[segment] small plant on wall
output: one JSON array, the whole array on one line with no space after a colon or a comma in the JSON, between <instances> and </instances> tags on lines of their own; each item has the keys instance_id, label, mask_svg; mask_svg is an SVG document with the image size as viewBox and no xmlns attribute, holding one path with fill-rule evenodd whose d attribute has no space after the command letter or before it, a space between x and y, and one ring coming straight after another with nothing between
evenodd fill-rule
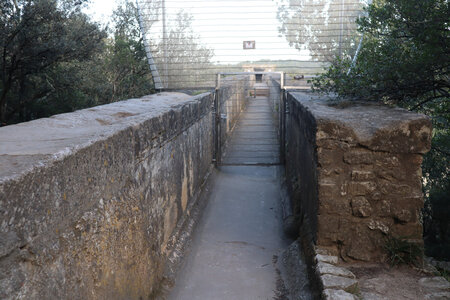
<instances>
[{"instance_id":1,"label":"small plant on wall","mask_svg":"<svg viewBox=\"0 0 450 300\"><path fill-rule=\"evenodd\" d=\"M407 237L395 237L391 235L386 238L384 247L387 252L388 257L387 258L391 266L394 266L403 264L410 265L419 266L423 256L423 247L415 243L409 241Z\"/></svg>"}]
</instances>

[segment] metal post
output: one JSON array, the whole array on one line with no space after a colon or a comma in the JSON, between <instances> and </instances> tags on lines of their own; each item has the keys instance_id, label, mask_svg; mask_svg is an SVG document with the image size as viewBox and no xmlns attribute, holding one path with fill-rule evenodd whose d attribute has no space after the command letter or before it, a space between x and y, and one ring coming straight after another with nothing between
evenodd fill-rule
<instances>
[{"instance_id":1,"label":"metal post","mask_svg":"<svg viewBox=\"0 0 450 300\"><path fill-rule=\"evenodd\" d=\"M166 11L165 0L162 0L162 11L163 31L163 48L164 64L163 62L164 70L164 76L163 74L164 80L164 85L167 89L169 87L168 68L168 53L167 42L168 36L167 38L166 15Z\"/></svg>"},{"instance_id":2,"label":"metal post","mask_svg":"<svg viewBox=\"0 0 450 300\"><path fill-rule=\"evenodd\" d=\"M286 130L286 98L285 100L286 95L286 91L283 89L281 89L280 102L279 116L280 138L280 149L279 147L280 155L280 164L285 165L285 148L286 136L285 138Z\"/></svg>"},{"instance_id":3,"label":"metal post","mask_svg":"<svg viewBox=\"0 0 450 300\"><path fill-rule=\"evenodd\" d=\"M359 42L359 44L356 51L351 64L348 71L347 70L347 75L349 75L352 69L356 63L359 53L362 47L362 44L364 40L365 33L363 33ZM367 4L367 5L371 5L372 4L372 0L369 0ZM366 17L368 16L366 13Z\"/></svg>"},{"instance_id":4,"label":"metal post","mask_svg":"<svg viewBox=\"0 0 450 300\"><path fill-rule=\"evenodd\" d=\"M343 20L345 5L345 0L341 0L340 20L341 26L340 25L339 43L339 58L343 59L342 58L342 48L344 25L344 20Z\"/></svg>"},{"instance_id":5,"label":"metal post","mask_svg":"<svg viewBox=\"0 0 450 300\"><path fill-rule=\"evenodd\" d=\"M144 22L142 16L139 5L139 0L136 0L136 6L138 14L138 19L141 32L143 39L144 46L150 70L152 75L152 79L156 90L160 90L163 89L163 85L156 65L154 61L148 41L146 37L146 31L144 26Z\"/></svg>"},{"instance_id":6,"label":"metal post","mask_svg":"<svg viewBox=\"0 0 450 300\"><path fill-rule=\"evenodd\" d=\"M221 74L219 73L216 78L216 84L214 102L214 110L213 108L214 117L213 115L214 121L214 148L213 161L216 167L220 166L221 158L221 123L220 100L220 92Z\"/></svg>"}]
</instances>

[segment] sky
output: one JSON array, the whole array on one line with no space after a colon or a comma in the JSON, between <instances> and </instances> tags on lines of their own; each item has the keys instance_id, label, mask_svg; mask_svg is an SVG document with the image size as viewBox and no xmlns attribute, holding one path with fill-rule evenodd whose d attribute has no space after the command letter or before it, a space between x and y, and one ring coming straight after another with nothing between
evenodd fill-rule
<instances>
[{"instance_id":1,"label":"sky","mask_svg":"<svg viewBox=\"0 0 450 300\"><path fill-rule=\"evenodd\" d=\"M214 60L223 63L234 63L247 60L270 59L282 59L305 60L309 58L307 51L301 52L290 47L284 38L278 34L278 21L276 17L277 8L275 2L271 0L188 0L166 0L166 11L169 27L175 19L177 12L181 10L188 12L194 16L193 26L194 32L201 37L202 43L213 49L215 54ZM118 2L110 0L92 0L86 11L95 21L105 24ZM162 21L153 25L151 38L155 41L162 36ZM256 50L243 50L243 41L256 41Z\"/></svg>"},{"instance_id":2,"label":"sky","mask_svg":"<svg viewBox=\"0 0 450 300\"><path fill-rule=\"evenodd\" d=\"M88 6L85 10L85 12L89 15L97 22L103 23L103 24L107 23L114 9L117 5L116 0L90 0L90 2Z\"/></svg>"},{"instance_id":3,"label":"sky","mask_svg":"<svg viewBox=\"0 0 450 300\"><path fill-rule=\"evenodd\" d=\"M284 37L279 36L278 27L278 21L276 17L277 8L275 2L271 0L192 0L188 1L172 0L166 0L167 15L170 23L181 9L193 15L193 31L200 36L203 42L213 49L216 55L215 59L223 63L234 63L247 60L270 59L306 59L305 53L301 56L298 50L290 48ZM243 50L243 41L255 41L257 49ZM161 22L153 25L154 30L161 32L162 26Z\"/></svg>"}]
</instances>

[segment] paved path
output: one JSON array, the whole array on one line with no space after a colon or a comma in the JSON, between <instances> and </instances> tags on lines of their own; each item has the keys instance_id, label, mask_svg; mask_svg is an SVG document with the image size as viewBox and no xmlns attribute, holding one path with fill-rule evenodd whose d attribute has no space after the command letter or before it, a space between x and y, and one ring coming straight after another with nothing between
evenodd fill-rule
<instances>
[{"instance_id":1,"label":"paved path","mask_svg":"<svg viewBox=\"0 0 450 300\"><path fill-rule=\"evenodd\" d=\"M230 166L222 166L217 170L212 187L212 194L198 227L194 235L190 252L181 271L178 275L175 286L167 299L186 300L224 300L283 299L277 297L277 282L279 278L275 264L282 251L288 246L289 242L283 238L281 219L279 173L281 168L275 165L279 160L277 138L267 97L256 97L250 101L247 111L238 123L223 161ZM268 164L264 165L247 165L256 163Z\"/></svg>"}]
</instances>

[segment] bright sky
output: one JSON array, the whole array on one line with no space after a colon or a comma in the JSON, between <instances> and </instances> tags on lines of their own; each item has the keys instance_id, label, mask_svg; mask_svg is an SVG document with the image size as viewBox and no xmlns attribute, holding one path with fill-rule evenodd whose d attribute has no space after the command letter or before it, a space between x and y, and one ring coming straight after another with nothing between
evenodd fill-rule
<instances>
[{"instance_id":1,"label":"bright sky","mask_svg":"<svg viewBox=\"0 0 450 300\"><path fill-rule=\"evenodd\" d=\"M193 28L195 33L201 37L204 44L214 49L216 61L234 63L241 61L262 59L307 60L309 55L307 51L301 53L297 50L289 47L284 37L280 36L278 32L278 21L276 17L277 8L275 2L271 0L188 0L184 1L178 0L166 0L166 13L169 27L178 11L182 10L194 16ZM90 7L86 10L97 22L107 23L110 15L120 0L91 0ZM155 41L162 36L162 22L153 24L151 39ZM243 41L256 41L256 50L243 50Z\"/></svg>"},{"instance_id":2,"label":"bright sky","mask_svg":"<svg viewBox=\"0 0 450 300\"><path fill-rule=\"evenodd\" d=\"M275 2L271 0L256 0L198 1L193 0L184 2L177 0L167 0L167 6L170 11L170 14L175 15L184 4L185 10L191 12L194 16L194 30L202 37L203 41L215 49L216 57L222 62L235 62L248 60L271 59L285 59L302 60L307 59L304 52L302 57L297 49L290 48L284 37L280 36L278 31L279 23L276 16L277 11L277 7ZM256 41L256 49L248 50L243 50L243 41Z\"/></svg>"},{"instance_id":3,"label":"bright sky","mask_svg":"<svg viewBox=\"0 0 450 300\"><path fill-rule=\"evenodd\" d=\"M105 24L108 22L113 11L117 5L117 0L90 0L89 6L85 9L85 12L89 15L96 21Z\"/></svg>"}]
</instances>

